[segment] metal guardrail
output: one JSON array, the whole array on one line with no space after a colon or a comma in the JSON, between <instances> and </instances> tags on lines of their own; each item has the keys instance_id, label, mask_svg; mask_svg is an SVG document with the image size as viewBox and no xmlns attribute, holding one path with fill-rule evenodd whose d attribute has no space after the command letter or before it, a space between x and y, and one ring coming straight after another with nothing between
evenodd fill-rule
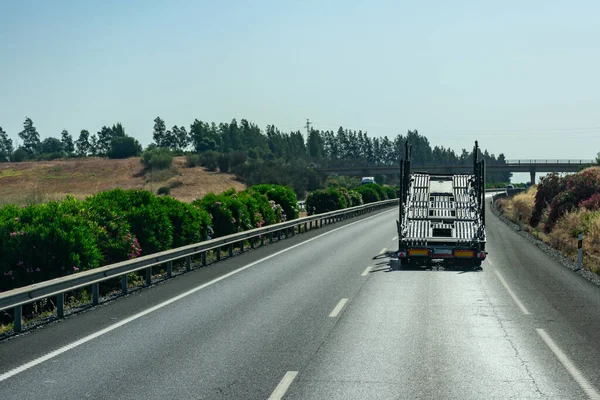
<instances>
[{"instance_id":1,"label":"metal guardrail","mask_svg":"<svg viewBox=\"0 0 600 400\"><path fill-rule=\"evenodd\" d=\"M202 255L202 264L206 266L206 253L212 250L216 251L217 262L221 259L221 251L223 247L229 246L229 255L232 256L234 245L241 244L241 251L244 252L244 241L251 239L250 248L254 248L255 239L260 238L260 246L264 245L265 235L269 235L272 240L274 234L281 240L281 234L285 232L286 237L296 235L296 228L301 233L316 228L381 209L389 207L398 203L398 199L392 199L296 219L246 231L222 237L129 260L30 285L0 293L0 311L14 308L14 332L22 332L22 306L40 300L56 296L56 313L59 318L64 317L64 294L73 290L92 286L92 305L99 305L99 284L110 279L121 278L121 288L122 294L126 294L128 290L127 281L127 274L146 269L146 285L150 285L152 281L152 267L163 264L167 264L167 279L172 276L172 265L174 261L185 259L186 263L186 271L191 271L191 256Z\"/></svg>"},{"instance_id":2,"label":"metal guardrail","mask_svg":"<svg viewBox=\"0 0 600 400\"><path fill-rule=\"evenodd\" d=\"M526 191L528 189L520 188L516 188L512 189L508 189L504 191L497 193L492 196L492 205L497 200L501 198L513 197L514 196L518 194Z\"/></svg>"},{"instance_id":3,"label":"metal guardrail","mask_svg":"<svg viewBox=\"0 0 600 400\"><path fill-rule=\"evenodd\" d=\"M582 159L578 160L574 159L549 159L543 160L539 159L537 160L529 159L531 160L505 160L505 163L510 165L511 164L572 164L579 165L595 164L595 160L588 160Z\"/></svg>"}]
</instances>

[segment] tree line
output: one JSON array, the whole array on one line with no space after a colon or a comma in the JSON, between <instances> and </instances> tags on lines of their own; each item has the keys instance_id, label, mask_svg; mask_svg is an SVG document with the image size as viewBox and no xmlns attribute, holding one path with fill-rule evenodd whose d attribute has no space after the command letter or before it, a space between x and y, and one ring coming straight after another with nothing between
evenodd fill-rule
<instances>
[{"instance_id":1,"label":"tree line","mask_svg":"<svg viewBox=\"0 0 600 400\"><path fill-rule=\"evenodd\" d=\"M264 130L245 119L219 123L210 123L195 119L188 127L173 125L169 130L163 118L155 117L152 135L153 143L149 146L169 149L178 154L215 152L222 154L243 153L247 158L246 164L299 165L316 168L323 167L393 165L398 163L406 141L412 145L413 165L464 165L472 163L472 151L463 148L460 153L442 146L432 146L427 138L415 130L410 130L405 134L399 134L394 137L371 137L365 132L340 127L338 131L311 129L307 136L300 131L283 132L274 125L267 125ZM31 119L27 117L19 134L23 144L14 150L12 141L0 126L0 161L16 161L70 157L98 157L121 158L140 155L143 149L136 139L126 134L124 127L119 123L112 126L104 126L94 135L87 130L81 130L76 141L66 129L61 132L60 138L48 137L42 141ZM505 154L494 155L483 149L481 153L489 165L505 164ZM505 182L510 181L510 173L488 173L488 181Z\"/></svg>"}]
</instances>

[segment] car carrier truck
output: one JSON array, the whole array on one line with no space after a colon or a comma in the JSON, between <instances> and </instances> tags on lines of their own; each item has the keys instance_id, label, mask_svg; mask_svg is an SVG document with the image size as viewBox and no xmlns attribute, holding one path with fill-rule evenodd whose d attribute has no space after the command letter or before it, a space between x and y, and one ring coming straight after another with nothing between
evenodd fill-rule
<instances>
[{"instance_id":1,"label":"car carrier truck","mask_svg":"<svg viewBox=\"0 0 600 400\"><path fill-rule=\"evenodd\" d=\"M479 149L476 141L473 156L473 173L445 174L411 171L411 147L406 143L404 159L400 163L399 219L397 223L399 247L397 252L392 257L392 267L430 267L435 263L443 266L481 269L482 261L486 258L485 205L485 159L478 160Z\"/></svg>"}]
</instances>

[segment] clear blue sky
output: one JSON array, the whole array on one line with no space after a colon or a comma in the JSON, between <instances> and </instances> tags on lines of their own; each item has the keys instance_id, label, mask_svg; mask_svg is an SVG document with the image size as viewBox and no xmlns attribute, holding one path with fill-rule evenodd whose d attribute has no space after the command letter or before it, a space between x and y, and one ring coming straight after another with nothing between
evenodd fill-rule
<instances>
[{"instance_id":1,"label":"clear blue sky","mask_svg":"<svg viewBox=\"0 0 600 400\"><path fill-rule=\"evenodd\" d=\"M382 1L194 1L190 0L72 1L61 0L16 1L0 0L0 125L15 139L26 116L32 118L42 138L59 135L66 128L76 137L82 128L96 133L102 125L123 122L127 132L145 144L150 144L154 117L161 116L170 128L173 124L188 126L195 119L218 122L245 118L262 126L273 123L284 130L301 129L308 117L317 129L335 129L339 126L367 130L371 136L394 135L416 128L435 145L472 149L473 139L495 154L502 152L509 158L593 158L600 149L600 1L433 1L418 2Z\"/></svg>"}]
</instances>

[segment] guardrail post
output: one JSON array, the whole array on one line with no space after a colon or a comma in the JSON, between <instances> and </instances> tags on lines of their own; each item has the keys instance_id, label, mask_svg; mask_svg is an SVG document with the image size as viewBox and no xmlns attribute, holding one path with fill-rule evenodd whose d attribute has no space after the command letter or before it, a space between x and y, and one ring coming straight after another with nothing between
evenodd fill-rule
<instances>
[{"instance_id":1,"label":"guardrail post","mask_svg":"<svg viewBox=\"0 0 600 400\"><path fill-rule=\"evenodd\" d=\"M281 230L278 230L277 233L277 238L279 242L281 239Z\"/></svg>"},{"instance_id":2,"label":"guardrail post","mask_svg":"<svg viewBox=\"0 0 600 400\"><path fill-rule=\"evenodd\" d=\"M99 283L95 283L93 284L92 285L92 304L94 305L98 305L99 303Z\"/></svg>"},{"instance_id":3,"label":"guardrail post","mask_svg":"<svg viewBox=\"0 0 600 400\"><path fill-rule=\"evenodd\" d=\"M578 237L578 247L577 266L575 270L576 271L578 271L582 269L583 255L583 234L579 234Z\"/></svg>"},{"instance_id":4,"label":"guardrail post","mask_svg":"<svg viewBox=\"0 0 600 400\"><path fill-rule=\"evenodd\" d=\"M260 238L260 243L261 247L264 246L264 235L261 235Z\"/></svg>"},{"instance_id":5,"label":"guardrail post","mask_svg":"<svg viewBox=\"0 0 600 400\"><path fill-rule=\"evenodd\" d=\"M145 279L147 287L148 286L150 286L152 282L152 267L148 267L147 269L146 267L146 274Z\"/></svg>"},{"instance_id":6,"label":"guardrail post","mask_svg":"<svg viewBox=\"0 0 600 400\"><path fill-rule=\"evenodd\" d=\"M126 274L121 276L121 289L122 295L126 295L128 292L128 278Z\"/></svg>"},{"instance_id":7,"label":"guardrail post","mask_svg":"<svg viewBox=\"0 0 600 400\"><path fill-rule=\"evenodd\" d=\"M233 244L230 244L229 247L229 257L233 257Z\"/></svg>"},{"instance_id":8,"label":"guardrail post","mask_svg":"<svg viewBox=\"0 0 600 400\"><path fill-rule=\"evenodd\" d=\"M22 330L22 306L20 305L14 307L14 312L13 329L15 333L20 333Z\"/></svg>"},{"instance_id":9,"label":"guardrail post","mask_svg":"<svg viewBox=\"0 0 600 400\"><path fill-rule=\"evenodd\" d=\"M57 302L56 309L57 307L57 317L59 318L63 318L64 316L64 293L58 293L57 296L56 300Z\"/></svg>"},{"instance_id":10,"label":"guardrail post","mask_svg":"<svg viewBox=\"0 0 600 400\"><path fill-rule=\"evenodd\" d=\"M216 260L219 261L221 260L221 249L220 247L216 249Z\"/></svg>"},{"instance_id":11,"label":"guardrail post","mask_svg":"<svg viewBox=\"0 0 600 400\"><path fill-rule=\"evenodd\" d=\"M168 261L170 262L167 262L167 278L171 278L172 276L172 261Z\"/></svg>"},{"instance_id":12,"label":"guardrail post","mask_svg":"<svg viewBox=\"0 0 600 400\"><path fill-rule=\"evenodd\" d=\"M189 256L187 256L185 260L186 268L186 272L190 272L191 270L191 257ZM203 254L205 254L204 252Z\"/></svg>"},{"instance_id":13,"label":"guardrail post","mask_svg":"<svg viewBox=\"0 0 600 400\"><path fill-rule=\"evenodd\" d=\"M244 248L245 244L243 240L241 241L240 242L241 253L245 252L244 251Z\"/></svg>"},{"instance_id":14,"label":"guardrail post","mask_svg":"<svg viewBox=\"0 0 600 400\"><path fill-rule=\"evenodd\" d=\"M296 232L296 226L293 226L292 229L292 236L295 236ZM298 229L300 230L300 225L298 225Z\"/></svg>"},{"instance_id":15,"label":"guardrail post","mask_svg":"<svg viewBox=\"0 0 600 400\"><path fill-rule=\"evenodd\" d=\"M250 238L250 245L251 249L254 249L255 247L255 242L256 238L255 237L251 237L253 238Z\"/></svg>"}]
</instances>

